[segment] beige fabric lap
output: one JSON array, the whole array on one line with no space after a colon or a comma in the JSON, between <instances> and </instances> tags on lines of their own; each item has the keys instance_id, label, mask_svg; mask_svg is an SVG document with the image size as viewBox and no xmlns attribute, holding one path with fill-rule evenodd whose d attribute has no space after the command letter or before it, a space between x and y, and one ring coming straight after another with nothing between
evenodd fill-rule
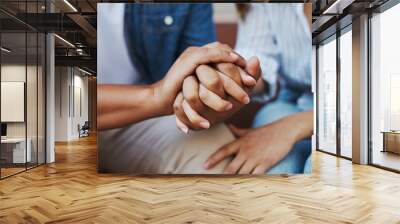
<instances>
[{"instance_id":1,"label":"beige fabric lap","mask_svg":"<svg viewBox=\"0 0 400 224\"><path fill-rule=\"evenodd\" d=\"M203 164L210 155L223 145L234 140L234 137L225 124L219 124L207 130L197 131L190 131L188 136L177 129L174 116L165 116L147 120L127 127L99 132L98 137L98 168L100 172L116 172L134 174L220 174L230 159L226 159L213 169L207 170L203 169Z\"/></svg>"}]
</instances>

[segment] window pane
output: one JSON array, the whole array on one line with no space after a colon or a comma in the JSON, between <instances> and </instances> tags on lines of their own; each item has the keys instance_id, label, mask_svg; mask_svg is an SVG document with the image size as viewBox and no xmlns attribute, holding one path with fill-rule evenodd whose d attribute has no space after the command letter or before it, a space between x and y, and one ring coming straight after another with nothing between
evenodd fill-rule
<instances>
[{"instance_id":1,"label":"window pane","mask_svg":"<svg viewBox=\"0 0 400 224\"><path fill-rule=\"evenodd\" d=\"M398 170L400 170L400 113L399 109L400 83L400 64L398 59L398 55L400 51L400 34L397 29L400 18L400 5L397 5L392 8L380 14L374 15L372 19L372 78L371 83L372 93L372 97L371 101L372 107L371 117L372 121L372 163Z\"/></svg>"},{"instance_id":2,"label":"window pane","mask_svg":"<svg viewBox=\"0 0 400 224\"><path fill-rule=\"evenodd\" d=\"M340 109L341 131L341 145L340 149L343 156L351 158L352 156L352 32L350 31L340 36L340 70L341 68L340 77Z\"/></svg>"},{"instance_id":3,"label":"window pane","mask_svg":"<svg viewBox=\"0 0 400 224\"><path fill-rule=\"evenodd\" d=\"M336 153L336 40L333 40L323 45L320 45L318 49L318 85L319 91L318 104L319 108L318 137L318 145L319 149L327 152Z\"/></svg>"}]
</instances>

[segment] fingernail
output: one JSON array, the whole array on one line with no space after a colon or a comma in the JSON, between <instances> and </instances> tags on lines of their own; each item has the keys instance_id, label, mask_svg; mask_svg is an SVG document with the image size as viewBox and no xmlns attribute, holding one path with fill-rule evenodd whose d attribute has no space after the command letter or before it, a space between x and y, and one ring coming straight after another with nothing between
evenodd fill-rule
<instances>
[{"instance_id":1,"label":"fingernail","mask_svg":"<svg viewBox=\"0 0 400 224\"><path fill-rule=\"evenodd\" d=\"M244 78L246 81L247 82L251 83L251 85L255 85L256 84L256 80L252 77L248 75L245 75Z\"/></svg>"},{"instance_id":2,"label":"fingernail","mask_svg":"<svg viewBox=\"0 0 400 224\"><path fill-rule=\"evenodd\" d=\"M226 106L225 110L228 111L232 109L233 107L234 106L230 103Z\"/></svg>"},{"instance_id":3,"label":"fingernail","mask_svg":"<svg viewBox=\"0 0 400 224\"><path fill-rule=\"evenodd\" d=\"M232 52L230 52L230 56L234 58L235 59L237 59L239 56L236 54Z\"/></svg>"},{"instance_id":4,"label":"fingernail","mask_svg":"<svg viewBox=\"0 0 400 224\"><path fill-rule=\"evenodd\" d=\"M179 126L180 130L186 134L188 134L188 128L185 126L180 126L180 128Z\"/></svg>"},{"instance_id":5,"label":"fingernail","mask_svg":"<svg viewBox=\"0 0 400 224\"><path fill-rule=\"evenodd\" d=\"M177 118L176 117L176 122L177 126L180 130L186 134L188 133L188 127L184 124Z\"/></svg>"},{"instance_id":6,"label":"fingernail","mask_svg":"<svg viewBox=\"0 0 400 224\"><path fill-rule=\"evenodd\" d=\"M200 126L203 128L208 129L210 127L210 123L207 121L202 121L201 123L200 121Z\"/></svg>"},{"instance_id":7,"label":"fingernail","mask_svg":"<svg viewBox=\"0 0 400 224\"><path fill-rule=\"evenodd\" d=\"M258 57L254 56L253 56L248 60L251 61L257 60L258 62Z\"/></svg>"},{"instance_id":8,"label":"fingernail","mask_svg":"<svg viewBox=\"0 0 400 224\"><path fill-rule=\"evenodd\" d=\"M244 104L246 104L250 103L250 99L247 95L243 100Z\"/></svg>"},{"instance_id":9,"label":"fingernail","mask_svg":"<svg viewBox=\"0 0 400 224\"><path fill-rule=\"evenodd\" d=\"M209 167L209 162L205 162L203 165L203 168L208 169Z\"/></svg>"}]
</instances>

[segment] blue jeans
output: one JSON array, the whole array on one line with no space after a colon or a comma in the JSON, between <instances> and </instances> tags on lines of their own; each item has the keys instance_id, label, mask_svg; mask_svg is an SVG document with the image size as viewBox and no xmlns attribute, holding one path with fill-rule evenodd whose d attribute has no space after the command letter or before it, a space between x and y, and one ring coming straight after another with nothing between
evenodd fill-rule
<instances>
[{"instance_id":1,"label":"blue jeans","mask_svg":"<svg viewBox=\"0 0 400 224\"><path fill-rule=\"evenodd\" d=\"M276 100L263 106L258 112L253 123L253 127L257 127L271 123L282 118L299 112L311 110L313 107L313 95L310 93L287 89L281 89L279 94ZM288 174L311 173L311 163L310 159L311 151L311 138L307 138L296 143L286 157L268 171L268 174Z\"/></svg>"}]
</instances>

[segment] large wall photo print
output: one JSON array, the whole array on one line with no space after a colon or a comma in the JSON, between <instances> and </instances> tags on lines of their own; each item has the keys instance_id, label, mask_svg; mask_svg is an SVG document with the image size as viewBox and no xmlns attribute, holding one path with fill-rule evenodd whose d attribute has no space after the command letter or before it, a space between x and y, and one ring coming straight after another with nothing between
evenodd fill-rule
<instances>
[{"instance_id":1,"label":"large wall photo print","mask_svg":"<svg viewBox=\"0 0 400 224\"><path fill-rule=\"evenodd\" d=\"M293 3L197 3L98 3L98 52L98 96L97 100L98 150L98 171L131 174L256 174L260 175L279 174L303 174L311 172L311 154L314 123L314 96L312 86L311 4Z\"/></svg>"}]
</instances>

